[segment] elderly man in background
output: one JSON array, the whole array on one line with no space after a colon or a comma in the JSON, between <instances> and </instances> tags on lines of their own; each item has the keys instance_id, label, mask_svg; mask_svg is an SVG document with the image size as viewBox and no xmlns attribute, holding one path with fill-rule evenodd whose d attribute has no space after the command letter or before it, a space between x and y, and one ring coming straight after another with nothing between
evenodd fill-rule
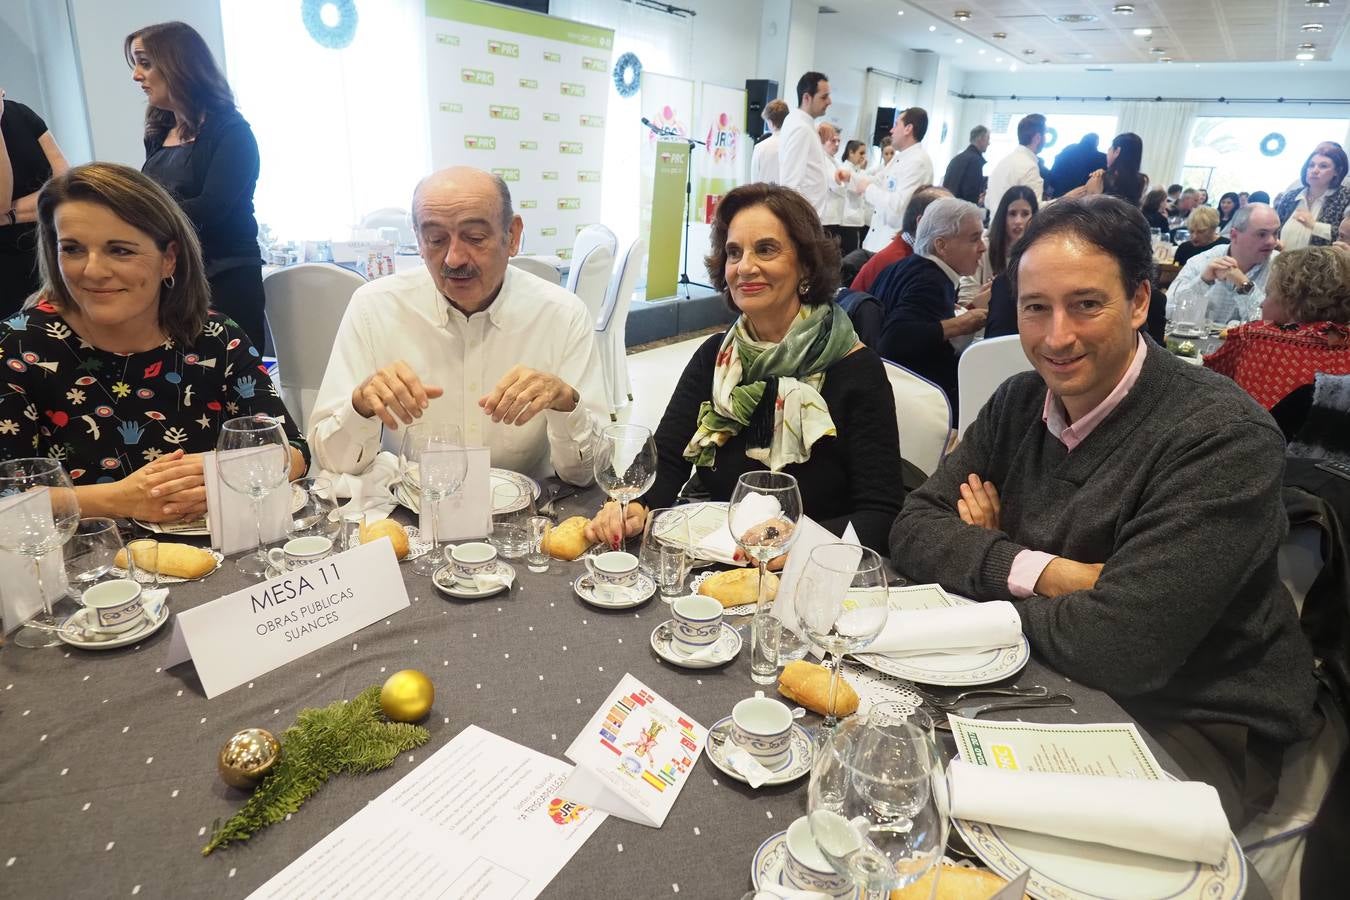
<instances>
[{"instance_id":1,"label":"elderly man in background","mask_svg":"<svg viewBox=\"0 0 1350 900\"><path fill-rule=\"evenodd\" d=\"M940 198L925 208L915 236L914 254L885 269L873 285L873 292L883 308L883 327L877 352L884 358L897 363L936 383L947 395L954 414L957 408L957 353L951 339L971 334L982 328L987 317L986 308L958 312L956 298L961 276L974 275L984 250L982 210L973 204L954 198Z\"/></svg>"},{"instance_id":2,"label":"elderly man in background","mask_svg":"<svg viewBox=\"0 0 1350 900\"><path fill-rule=\"evenodd\" d=\"M1031 114L1022 118L1017 125L1017 134L1019 146L1015 148L996 165L989 176L985 205L993 211L997 208L1007 190L1015 185L1024 185L1030 188L1038 199L1044 197L1044 182L1038 155L1044 145L1046 130L1046 117L1041 114Z\"/></svg>"},{"instance_id":3,"label":"elderly man in background","mask_svg":"<svg viewBox=\"0 0 1350 900\"><path fill-rule=\"evenodd\" d=\"M342 320L313 412L309 436L315 459L328 472L359 474L371 466L383 443L396 451L400 427L423 421L458 424L468 445L489 447L492 465L539 477L555 472L566 481L584 485L592 480L590 449L597 423L605 413L601 369L590 316L576 295L507 263L519 248L523 221L513 213L509 189L499 177L477 169L457 166L434 173L418 184L412 200L412 220L425 267L377 280L356 290Z\"/></svg>"},{"instance_id":4,"label":"elderly man in background","mask_svg":"<svg viewBox=\"0 0 1350 900\"><path fill-rule=\"evenodd\" d=\"M906 209L902 227L888 245L871 256L861 268L849 286L851 290L870 293L876 280L886 268L912 254L917 227L926 208L936 200L953 196L945 187L928 186L920 188L914 193Z\"/></svg>"},{"instance_id":5,"label":"elderly man in background","mask_svg":"<svg viewBox=\"0 0 1350 900\"><path fill-rule=\"evenodd\" d=\"M1285 443L1273 420L1233 382L1187 364L1138 334L1149 308L1153 262L1148 225L1138 209L1114 197L1055 203L1034 217L1009 259L1022 346L1035 371L1012 376L996 391L958 445L921 489L911 493L891 532L891 557L902 574L981 600L1012 600L1034 653L1066 676L1110 693L1170 752L1190 778L1213 784L1235 829L1272 800L1285 747L1318 729L1313 658L1276 565L1279 546L1288 528L1282 495Z\"/></svg>"},{"instance_id":6,"label":"elderly man in background","mask_svg":"<svg viewBox=\"0 0 1350 900\"><path fill-rule=\"evenodd\" d=\"M830 86L825 74L813 71L803 74L797 85L799 107L788 114L779 136L779 183L800 193L815 209L818 216L825 213L832 197L843 194L839 176L841 168L826 152L817 133L815 120L824 115L831 103Z\"/></svg>"},{"instance_id":7,"label":"elderly man in background","mask_svg":"<svg viewBox=\"0 0 1350 900\"><path fill-rule=\"evenodd\" d=\"M1172 217L1171 222L1174 228L1183 226L1192 211L1201 205L1200 200L1200 192L1192 188L1186 188L1178 197Z\"/></svg>"},{"instance_id":8,"label":"elderly man in background","mask_svg":"<svg viewBox=\"0 0 1350 900\"><path fill-rule=\"evenodd\" d=\"M1168 291L1169 313L1202 294L1208 301L1207 319L1224 324L1230 320L1249 321L1259 318L1272 259L1277 255L1279 219L1273 208L1265 204L1254 203L1239 209L1231 219L1230 244L1219 244L1192 257L1179 272Z\"/></svg>"},{"instance_id":9,"label":"elderly man in background","mask_svg":"<svg viewBox=\"0 0 1350 900\"><path fill-rule=\"evenodd\" d=\"M864 249L876 252L884 248L902 227L904 212L915 190L933 183L933 167L931 159L922 145L928 126L928 113L920 107L910 107L896 115L891 134L895 154L885 168L875 176L853 174L849 189L863 196L874 209L869 232L864 242Z\"/></svg>"},{"instance_id":10,"label":"elderly man in background","mask_svg":"<svg viewBox=\"0 0 1350 900\"><path fill-rule=\"evenodd\" d=\"M977 125L970 131L970 145L951 159L945 173L942 186L951 192L952 196L980 206L984 190L984 178L983 171L986 161L983 154L987 151L990 141L990 131L985 125Z\"/></svg>"},{"instance_id":11,"label":"elderly man in background","mask_svg":"<svg viewBox=\"0 0 1350 900\"><path fill-rule=\"evenodd\" d=\"M777 183L779 179L779 133L789 112L787 102L776 98L766 105L762 113L768 135L755 145L752 155L751 166L751 182Z\"/></svg>"}]
</instances>

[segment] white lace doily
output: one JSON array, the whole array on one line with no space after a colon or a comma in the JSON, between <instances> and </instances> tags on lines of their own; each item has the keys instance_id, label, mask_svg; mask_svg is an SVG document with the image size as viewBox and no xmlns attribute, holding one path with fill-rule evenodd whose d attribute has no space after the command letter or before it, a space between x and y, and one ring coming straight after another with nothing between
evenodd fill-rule
<instances>
[{"instance_id":1,"label":"white lace doily","mask_svg":"<svg viewBox=\"0 0 1350 900\"><path fill-rule=\"evenodd\" d=\"M211 550L211 553L215 560L215 566L209 571L198 578L190 579L164 574L159 575L159 581L160 585L169 584L177 584L204 579L217 570L223 562L224 557L219 551ZM128 578L128 571L124 568L113 566L109 571L110 575L116 578Z\"/></svg>"}]
</instances>

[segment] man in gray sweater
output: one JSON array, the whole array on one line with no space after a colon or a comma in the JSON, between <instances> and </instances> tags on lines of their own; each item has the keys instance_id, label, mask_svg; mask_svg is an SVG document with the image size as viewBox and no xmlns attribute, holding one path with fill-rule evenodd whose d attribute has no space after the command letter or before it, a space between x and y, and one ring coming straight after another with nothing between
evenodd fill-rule
<instances>
[{"instance_id":1,"label":"man in gray sweater","mask_svg":"<svg viewBox=\"0 0 1350 900\"><path fill-rule=\"evenodd\" d=\"M1270 801L1283 748L1317 730L1312 656L1277 571L1277 549L1288 528L1282 501L1283 437L1271 418L1229 379L1184 363L1136 332L1148 313L1152 260L1148 225L1139 210L1109 196L1053 205L1035 217L1009 260L1023 349L1037 371L1015 375L999 388L953 453L920 489L911 493L891 532L891 556L902 573L981 600L1015 600L1026 635L1037 655L1064 675L1110 693L1169 750L1191 777L1214 784L1235 827Z\"/></svg>"}]
</instances>

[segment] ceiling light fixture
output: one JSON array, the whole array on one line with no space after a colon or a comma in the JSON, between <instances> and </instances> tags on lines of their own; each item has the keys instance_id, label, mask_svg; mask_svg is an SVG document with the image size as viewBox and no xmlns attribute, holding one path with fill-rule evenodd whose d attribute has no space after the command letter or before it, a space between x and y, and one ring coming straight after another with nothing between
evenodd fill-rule
<instances>
[{"instance_id":1,"label":"ceiling light fixture","mask_svg":"<svg viewBox=\"0 0 1350 900\"><path fill-rule=\"evenodd\" d=\"M1306 5L1313 8L1324 8L1330 6L1330 0L1306 0Z\"/></svg>"},{"instance_id":2,"label":"ceiling light fixture","mask_svg":"<svg viewBox=\"0 0 1350 900\"><path fill-rule=\"evenodd\" d=\"M1010 66L1010 71L1014 73L1018 71L1018 64L1014 62Z\"/></svg>"},{"instance_id":3,"label":"ceiling light fixture","mask_svg":"<svg viewBox=\"0 0 1350 900\"><path fill-rule=\"evenodd\" d=\"M1166 49L1161 47L1154 47L1150 49L1150 53L1158 55L1166 54Z\"/></svg>"},{"instance_id":4,"label":"ceiling light fixture","mask_svg":"<svg viewBox=\"0 0 1350 900\"><path fill-rule=\"evenodd\" d=\"M1098 16L1089 14L1065 14L1055 16L1054 21L1063 24L1083 24L1097 21Z\"/></svg>"},{"instance_id":5,"label":"ceiling light fixture","mask_svg":"<svg viewBox=\"0 0 1350 900\"><path fill-rule=\"evenodd\" d=\"M979 55L984 55L987 51L983 48L979 48L977 52L978 52Z\"/></svg>"},{"instance_id":6,"label":"ceiling light fixture","mask_svg":"<svg viewBox=\"0 0 1350 900\"><path fill-rule=\"evenodd\" d=\"M899 16L903 16L906 12L902 9L897 11L897 15Z\"/></svg>"},{"instance_id":7,"label":"ceiling light fixture","mask_svg":"<svg viewBox=\"0 0 1350 900\"><path fill-rule=\"evenodd\" d=\"M1143 37L1150 37L1153 33L1152 28L1142 27L1140 28L1133 29L1132 33L1136 36Z\"/></svg>"},{"instance_id":8,"label":"ceiling light fixture","mask_svg":"<svg viewBox=\"0 0 1350 900\"><path fill-rule=\"evenodd\" d=\"M1173 62L1173 58L1165 56L1157 60L1161 63L1169 63Z\"/></svg>"},{"instance_id":9,"label":"ceiling light fixture","mask_svg":"<svg viewBox=\"0 0 1350 900\"><path fill-rule=\"evenodd\" d=\"M1302 25L1300 31L1307 33L1318 33L1323 31L1324 27L1322 23L1317 23L1307 23Z\"/></svg>"},{"instance_id":10,"label":"ceiling light fixture","mask_svg":"<svg viewBox=\"0 0 1350 900\"><path fill-rule=\"evenodd\" d=\"M1311 52L1301 52L1295 55L1296 60L1312 60L1315 58L1315 54Z\"/></svg>"},{"instance_id":11,"label":"ceiling light fixture","mask_svg":"<svg viewBox=\"0 0 1350 900\"><path fill-rule=\"evenodd\" d=\"M1315 44L1309 42L1305 42L1298 45L1298 49L1302 51L1310 51L1315 50Z\"/></svg>"},{"instance_id":12,"label":"ceiling light fixture","mask_svg":"<svg viewBox=\"0 0 1350 900\"><path fill-rule=\"evenodd\" d=\"M963 38L959 37L955 39L955 43L960 44L964 43Z\"/></svg>"},{"instance_id":13,"label":"ceiling light fixture","mask_svg":"<svg viewBox=\"0 0 1350 900\"><path fill-rule=\"evenodd\" d=\"M1113 14L1120 15L1132 15L1135 11L1134 5L1130 4L1116 4L1112 10Z\"/></svg>"},{"instance_id":14,"label":"ceiling light fixture","mask_svg":"<svg viewBox=\"0 0 1350 900\"><path fill-rule=\"evenodd\" d=\"M972 16L968 10L956 10L953 14L954 19L960 22L966 22L970 20Z\"/></svg>"},{"instance_id":15,"label":"ceiling light fixture","mask_svg":"<svg viewBox=\"0 0 1350 900\"><path fill-rule=\"evenodd\" d=\"M1009 35L1005 32L995 32L992 34L992 38L1001 40L1006 39Z\"/></svg>"},{"instance_id":16,"label":"ceiling light fixture","mask_svg":"<svg viewBox=\"0 0 1350 900\"><path fill-rule=\"evenodd\" d=\"M996 63L1000 63L1004 60L1003 59L1002 57L995 57L993 61Z\"/></svg>"},{"instance_id":17,"label":"ceiling light fixture","mask_svg":"<svg viewBox=\"0 0 1350 900\"><path fill-rule=\"evenodd\" d=\"M935 32L936 30L936 26L931 24L928 28L929 32Z\"/></svg>"}]
</instances>

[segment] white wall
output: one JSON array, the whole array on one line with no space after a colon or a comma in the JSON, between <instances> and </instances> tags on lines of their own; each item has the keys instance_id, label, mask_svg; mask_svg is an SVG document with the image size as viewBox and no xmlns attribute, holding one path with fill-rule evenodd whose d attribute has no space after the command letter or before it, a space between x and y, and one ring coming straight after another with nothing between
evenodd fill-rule
<instances>
[{"instance_id":1,"label":"white wall","mask_svg":"<svg viewBox=\"0 0 1350 900\"><path fill-rule=\"evenodd\" d=\"M870 141L870 135L855 135L860 105L863 100L866 71L869 67L912 78L922 78L924 73L923 55L897 49L892 38L856 28L841 16L831 14L817 16L813 67L829 76L833 105L826 115L840 127L844 140L855 139ZM787 94L795 90L796 75Z\"/></svg>"},{"instance_id":2,"label":"white wall","mask_svg":"<svg viewBox=\"0 0 1350 900\"><path fill-rule=\"evenodd\" d=\"M30 0L37 57L41 61L39 72L46 100L45 121L65 156L73 166L93 160L88 115L72 29L66 4Z\"/></svg>"},{"instance_id":3,"label":"white wall","mask_svg":"<svg viewBox=\"0 0 1350 900\"><path fill-rule=\"evenodd\" d=\"M0 5L0 87L4 88L7 96L32 108L45 118L47 111L35 49L36 45L29 5L25 0L4 0Z\"/></svg>"}]
</instances>

